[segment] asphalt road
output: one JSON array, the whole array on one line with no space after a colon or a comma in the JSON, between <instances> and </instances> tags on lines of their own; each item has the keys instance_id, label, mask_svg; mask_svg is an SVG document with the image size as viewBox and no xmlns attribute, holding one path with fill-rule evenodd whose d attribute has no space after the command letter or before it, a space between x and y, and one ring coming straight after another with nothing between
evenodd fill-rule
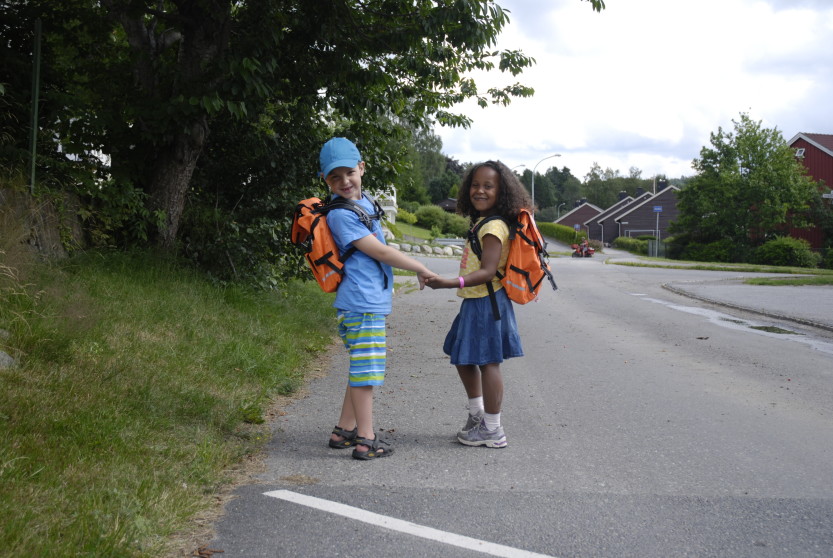
<instances>
[{"instance_id":1,"label":"asphalt road","mask_svg":"<svg viewBox=\"0 0 833 558\"><path fill-rule=\"evenodd\" d=\"M604 557L833 557L833 333L700 302L662 288L662 283L730 279L734 274L602 265L602 258L553 260L559 291L545 293L539 302L516 308L526 355L502 365L506 386L503 421L509 444L506 449L469 448L456 443L454 435L465 420L465 394L440 346L459 305L453 291L398 289L389 323L389 370L386 385L376 391L376 424L395 442L396 454L370 463L353 460L347 451L328 449L326 439L338 415L345 379L346 354L336 346L320 374L275 423L264 473L236 491L208 546L225 558L355 556L442 557L509 556ZM454 260L431 260L432 267L445 274L457 273Z\"/></svg>"}]
</instances>

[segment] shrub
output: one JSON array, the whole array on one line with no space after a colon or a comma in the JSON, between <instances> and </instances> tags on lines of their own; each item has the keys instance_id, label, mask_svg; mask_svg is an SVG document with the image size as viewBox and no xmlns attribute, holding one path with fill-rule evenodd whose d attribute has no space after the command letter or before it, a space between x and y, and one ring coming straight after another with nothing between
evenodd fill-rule
<instances>
[{"instance_id":1,"label":"shrub","mask_svg":"<svg viewBox=\"0 0 833 558\"><path fill-rule=\"evenodd\" d=\"M828 240L823 248L822 253L822 259L819 265L825 269L833 269L833 240Z\"/></svg>"},{"instance_id":2,"label":"shrub","mask_svg":"<svg viewBox=\"0 0 833 558\"><path fill-rule=\"evenodd\" d=\"M398 207L405 210L410 213L416 213L420 206L421 205L417 202L405 200L405 201L398 201Z\"/></svg>"},{"instance_id":3,"label":"shrub","mask_svg":"<svg viewBox=\"0 0 833 558\"><path fill-rule=\"evenodd\" d=\"M398 208L396 216L397 220L400 220L408 224L414 224L418 221L416 215L402 208Z\"/></svg>"},{"instance_id":4,"label":"shrub","mask_svg":"<svg viewBox=\"0 0 833 558\"><path fill-rule=\"evenodd\" d=\"M694 261L717 262L731 262L744 261L739 247L730 239L722 239L717 241L705 244L694 242L689 243L682 251L681 255L681 259Z\"/></svg>"},{"instance_id":5,"label":"shrub","mask_svg":"<svg viewBox=\"0 0 833 558\"><path fill-rule=\"evenodd\" d=\"M578 243L578 236L576 232L572 227L543 221L536 221L539 229L545 237L553 238L561 242L568 244Z\"/></svg>"},{"instance_id":6,"label":"shrub","mask_svg":"<svg viewBox=\"0 0 833 558\"><path fill-rule=\"evenodd\" d=\"M800 267L817 267L820 262L820 255L813 252L807 240L788 237L776 237L757 248L754 253L754 261L759 264Z\"/></svg>"},{"instance_id":7,"label":"shrub","mask_svg":"<svg viewBox=\"0 0 833 558\"><path fill-rule=\"evenodd\" d=\"M441 231L446 221L447 214L443 209L438 206L430 205L425 205L418 208L415 213L417 218L417 224L424 228L429 229L436 227L438 227Z\"/></svg>"},{"instance_id":8,"label":"shrub","mask_svg":"<svg viewBox=\"0 0 833 558\"><path fill-rule=\"evenodd\" d=\"M648 241L630 237L618 236L613 242L613 246L618 249L625 250L632 253L646 255L648 254Z\"/></svg>"},{"instance_id":9,"label":"shrub","mask_svg":"<svg viewBox=\"0 0 833 558\"><path fill-rule=\"evenodd\" d=\"M447 214L445 225L443 232L451 236L466 238L470 225L470 220L460 215L454 214Z\"/></svg>"}]
</instances>

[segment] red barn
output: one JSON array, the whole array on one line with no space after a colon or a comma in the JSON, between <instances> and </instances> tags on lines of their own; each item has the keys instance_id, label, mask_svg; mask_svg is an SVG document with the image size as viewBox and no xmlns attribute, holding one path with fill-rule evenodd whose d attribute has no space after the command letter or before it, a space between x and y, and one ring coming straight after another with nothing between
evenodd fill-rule
<instances>
[{"instance_id":1,"label":"red barn","mask_svg":"<svg viewBox=\"0 0 833 558\"><path fill-rule=\"evenodd\" d=\"M821 189L821 193L829 192L833 182L833 134L797 133L787 144L794 149L796 157L800 160L813 180L823 183ZM791 229L789 235L809 241L814 250L820 250L824 244L823 232L816 227L807 229Z\"/></svg>"}]
</instances>

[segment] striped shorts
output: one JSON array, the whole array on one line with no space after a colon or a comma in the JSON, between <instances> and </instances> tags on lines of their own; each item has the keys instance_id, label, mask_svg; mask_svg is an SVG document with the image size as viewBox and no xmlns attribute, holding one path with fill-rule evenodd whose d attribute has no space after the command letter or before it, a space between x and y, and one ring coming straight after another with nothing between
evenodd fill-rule
<instances>
[{"instance_id":1,"label":"striped shorts","mask_svg":"<svg viewBox=\"0 0 833 558\"><path fill-rule=\"evenodd\" d=\"M353 387L383 385L386 365L386 315L380 314L339 311L338 316L338 331L350 355L349 378L349 385Z\"/></svg>"}]
</instances>

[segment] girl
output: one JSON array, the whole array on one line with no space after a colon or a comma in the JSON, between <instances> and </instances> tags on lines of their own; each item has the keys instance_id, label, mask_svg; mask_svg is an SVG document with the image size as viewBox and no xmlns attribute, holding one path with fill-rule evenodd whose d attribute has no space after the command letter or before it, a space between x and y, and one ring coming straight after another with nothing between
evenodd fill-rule
<instances>
[{"instance_id":1,"label":"girl","mask_svg":"<svg viewBox=\"0 0 833 558\"><path fill-rule=\"evenodd\" d=\"M443 349L456 367L467 394L469 415L465 425L457 435L458 441L465 445L504 448L507 444L500 417L504 388L499 364L506 358L524 356L512 304L497 276L497 271L504 272L509 248L509 228L507 223L516 219L521 208L532 208L531 200L513 172L501 162L487 161L473 167L463 181L458 197L457 212L470 218L474 227L486 217L496 215L503 218L490 220L476 231L482 251L480 258L473 252L470 239L466 244L461 261L459 278L432 277L425 282L431 288L457 288L457 295L463 299L461 307L446 337ZM489 281L494 288L500 319L495 319L487 287Z\"/></svg>"}]
</instances>

